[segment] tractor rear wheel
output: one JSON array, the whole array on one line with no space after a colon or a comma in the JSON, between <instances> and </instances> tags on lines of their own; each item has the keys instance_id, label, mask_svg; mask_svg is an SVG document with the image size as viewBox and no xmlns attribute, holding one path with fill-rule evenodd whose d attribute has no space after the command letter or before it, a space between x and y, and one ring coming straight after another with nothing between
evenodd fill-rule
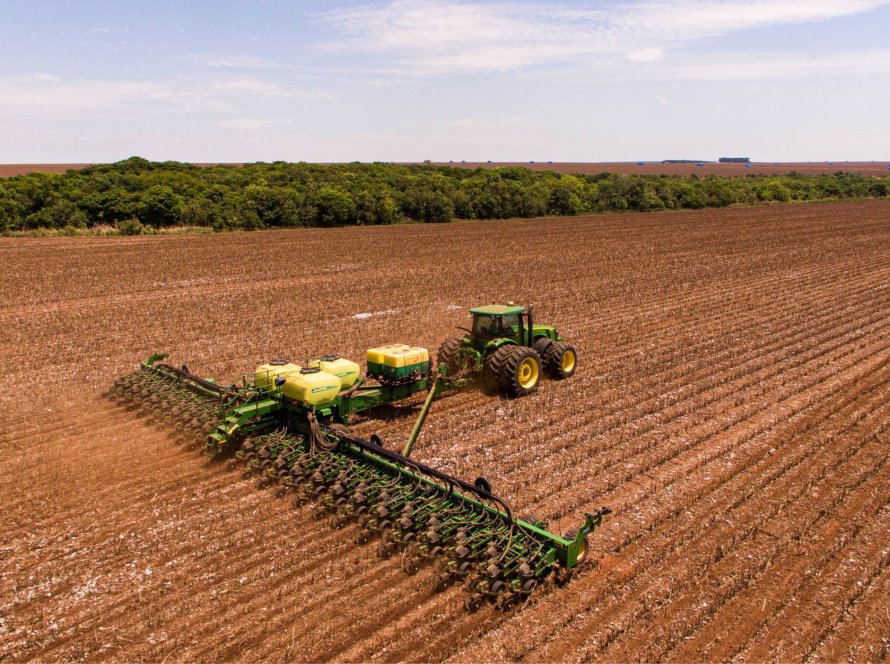
<instances>
[{"instance_id":1,"label":"tractor rear wheel","mask_svg":"<svg viewBox=\"0 0 890 664\"><path fill-rule=\"evenodd\" d=\"M531 393L537 388L540 381L541 359L533 349L515 345L507 345L499 348L490 356L490 360L487 364L488 372L493 377L497 377L497 385L501 392L512 397L524 396Z\"/></svg>"},{"instance_id":2,"label":"tractor rear wheel","mask_svg":"<svg viewBox=\"0 0 890 664\"><path fill-rule=\"evenodd\" d=\"M553 377L559 379L564 379L573 375L577 368L577 352L573 346L564 342L559 342L550 344L543 356L545 365L549 374Z\"/></svg>"},{"instance_id":3,"label":"tractor rear wheel","mask_svg":"<svg viewBox=\"0 0 890 664\"><path fill-rule=\"evenodd\" d=\"M461 352L463 342L463 338L452 338L443 343L438 350L437 359L438 366L446 366L448 374L452 376L458 373L465 366L466 362Z\"/></svg>"}]
</instances>

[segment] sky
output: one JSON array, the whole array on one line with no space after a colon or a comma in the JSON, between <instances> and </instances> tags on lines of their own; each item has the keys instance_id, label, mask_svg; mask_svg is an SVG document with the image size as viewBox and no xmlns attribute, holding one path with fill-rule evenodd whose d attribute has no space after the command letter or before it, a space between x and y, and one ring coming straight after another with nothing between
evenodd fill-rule
<instances>
[{"instance_id":1,"label":"sky","mask_svg":"<svg viewBox=\"0 0 890 664\"><path fill-rule=\"evenodd\" d=\"M314 1L248 0L0 0L0 163L74 163L115 161L136 155L150 159L200 162L289 161L625 161L746 156L759 161L890 160L890 0L753 0L552 2L451 0Z\"/></svg>"}]
</instances>

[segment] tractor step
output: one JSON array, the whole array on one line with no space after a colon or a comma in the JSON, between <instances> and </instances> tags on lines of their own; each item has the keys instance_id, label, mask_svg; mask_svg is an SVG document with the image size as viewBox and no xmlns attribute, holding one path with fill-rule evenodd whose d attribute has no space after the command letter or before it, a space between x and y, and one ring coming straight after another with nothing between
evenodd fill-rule
<instances>
[{"instance_id":1,"label":"tractor step","mask_svg":"<svg viewBox=\"0 0 890 664\"><path fill-rule=\"evenodd\" d=\"M243 417L251 417L265 414L280 409L281 405L280 401L272 399L265 399L245 404L237 408L234 412L238 413L237 419L231 415L225 420L234 419L238 422L243 421Z\"/></svg>"}]
</instances>

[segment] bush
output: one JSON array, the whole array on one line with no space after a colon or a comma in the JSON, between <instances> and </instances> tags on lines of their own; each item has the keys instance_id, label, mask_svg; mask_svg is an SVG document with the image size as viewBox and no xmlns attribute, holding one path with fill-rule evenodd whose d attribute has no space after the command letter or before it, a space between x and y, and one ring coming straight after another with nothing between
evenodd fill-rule
<instances>
[{"instance_id":1,"label":"bush","mask_svg":"<svg viewBox=\"0 0 890 664\"><path fill-rule=\"evenodd\" d=\"M138 219L132 218L127 220L122 221L117 224L117 229L120 234L125 236L140 235L144 234L146 228Z\"/></svg>"},{"instance_id":2,"label":"bush","mask_svg":"<svg viewBox=\"0 0 890 664\"><path fill-rule=\"evenodd\" d=\"M339 226L346 225L355 220L356 216L356 207L349 194L339 189L331 188L323 188L318 193L315 199L316 217L318 226Z\"/></svg>"},{"instance_id":3,"label":"bush","mask_svg":"<svg viewBox=\"0 0 890 664\"><path fill-rule=\"evenodd\" d=\"M583 185L575 178L568 176L561 179L556 183L552 187L547 206L548 213L555 215L574 215L580 213L583 209L583 202L581 194L583 190Z\"/></svg>"},{"instance_id":4,"label":"bush","mask_svg":"<svg viewBox=\"0 0 890 664\"><path fill-rule=\"evenodd\" d=\"M149 225L157 228L176 225L181 222L184 210L182 197L175 193L172 188L166 185L155 185L146 190L142 197L140 209L140 218Z\"/></svg>"},{"instance_id":5,"label":"bush","mask_svg":"<svg viewBox=\"0 0 890 664\"><path fill-rule=\"evenodd\" d=\"M57 199L29 215L24 219L23 228L47 228L60 229L65 227L84 228L88 226L89 221L85 213L76 207L73 202L63 199Z\"/></svg>"}]
</instances>

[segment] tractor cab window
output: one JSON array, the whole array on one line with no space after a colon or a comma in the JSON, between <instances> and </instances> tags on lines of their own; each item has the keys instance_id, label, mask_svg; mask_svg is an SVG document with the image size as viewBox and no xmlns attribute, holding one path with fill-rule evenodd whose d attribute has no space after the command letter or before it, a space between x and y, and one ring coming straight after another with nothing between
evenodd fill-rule
<instances>
[{"instance_id":1,"label":"tractor cab window","mask_svg":"<svg viewBox=\"0 0 890 664\"><path fill-rule=\"evenodd\" d=\"M510 315L506 315L502 317L502 335L508 337L514 337L518 334L519 326L519 316L515 313Z\"/></svg>"},{"instance_id":2,"label":"tractor cab window","mask_svg":"<svg viewBox=\"0 0 890 664\"><path fill-rule=\"evenodd\" d=\"M483 338L494 338L502 334L501 327L501 317L478 314L474 317L473 333L478 337Z\"/></svg>"}]
</instances>

